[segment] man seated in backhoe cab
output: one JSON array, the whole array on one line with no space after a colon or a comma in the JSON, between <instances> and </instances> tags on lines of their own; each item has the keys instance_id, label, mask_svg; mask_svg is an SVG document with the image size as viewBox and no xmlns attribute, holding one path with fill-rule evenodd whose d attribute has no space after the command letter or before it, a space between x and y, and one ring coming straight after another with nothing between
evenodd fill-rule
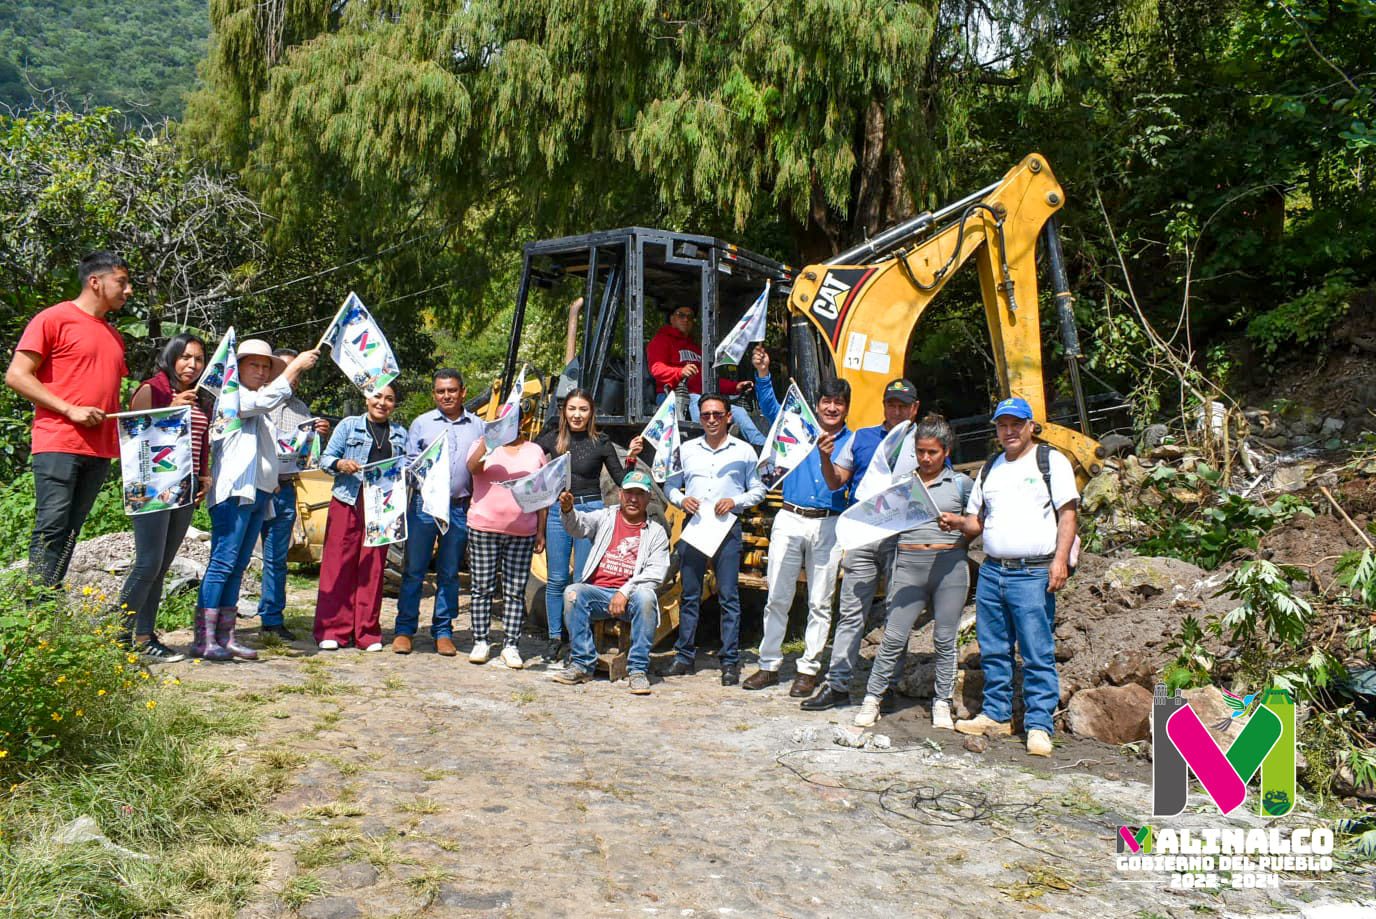
<instances>
[{"instance_id":1,"label":"man seated in backhoe cab","mask_svg":"<svg viewBox=\"0 0 1376 919\"><path fill-rule=\"evenodd\" d=\"M685 303L670 307L666 324L657 331L647 346L649 370L659 391L656 404L681 384L688 392L690 417L694 424L700 423L699 404L702 393L702 357L694 332L696 308ZM732 404L731 416L746 441L758 449L766 440L742 405ZM730 396L749 391L753 384L749 380L738 382L722 376L718 381L718 389L721 394Z\"/></svg>"}]
</instances>

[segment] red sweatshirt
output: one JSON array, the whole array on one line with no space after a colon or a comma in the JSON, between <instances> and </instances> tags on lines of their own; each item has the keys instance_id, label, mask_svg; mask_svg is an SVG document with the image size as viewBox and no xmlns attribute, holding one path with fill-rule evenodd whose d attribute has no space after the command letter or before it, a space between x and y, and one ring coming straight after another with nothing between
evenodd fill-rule
<instances>
[{"instance_id":1,"label":"red sweatshirt","mask_svg":"<svg viewBox=\"0 0 1376 919\"><path fill-rule=\"evenodd\" d=\"M700 371L687 380L688 392L696 394L702 394L702 357L697 343L694 339L684 335L671 325L667 324L659 329L648 344L647 351L650 372L655 381L657 390L675 386L681 378L683 367L689 364L696 364ZM736 381L719 377L718 386L721 393L729 395L737 391Z\"/></svg>"}]
</instances>

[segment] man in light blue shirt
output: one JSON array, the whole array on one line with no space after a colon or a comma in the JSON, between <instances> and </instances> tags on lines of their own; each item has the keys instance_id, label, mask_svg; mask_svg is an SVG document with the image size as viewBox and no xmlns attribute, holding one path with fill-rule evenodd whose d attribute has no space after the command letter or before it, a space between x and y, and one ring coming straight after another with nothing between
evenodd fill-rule
<instances>
[{"instance_id":1,"label":"man in light blue shirt","mask_svg":"<svg viewBox=\"0 0 1376 919\"><path fill-rule=\"evenodd\" d=\"M756 470L757 454L748 444L729 435L730 409L725 397L711 393L700 400L700 416L705 436L687 441L680 449L682 471L669 479L669 500L690 515L701 513L736 514L761 502L766 492ZM680 676L695 672L695 633L700 612L702 586L709 561L715 573L721 617L721 684L726 686L739 684L739 644L740 612L738 580L742 551L741 523L736 520L713 555L707 556L685 542L681 542L681 596L676 658L669 675Z\"/></svg>"},{"instance_id":2,"label":"man in light blue shirt","mask_svg":"<svg viewBox=\"0 0 1376 919\"><path fill-rule=\"evenodd\" d=\"M806 699L815 691L831 622L831 606L842 554L835 541L836 520L847 505L848 488L831 489L822 473L820 449L816 449L782 481L783 508L774 518L770 536L766 574L768 589L758 670L743 681L742 688L755 691L778 684L784 638L800 571L806 571L809 613L804 633L805 645L789 695ZM827 380L820 388L816 415L823 431L822 442L832 450L839 450L849 442L852 433L845 424L850 402L850 386L845 380ZM764 347L756 347L752 360L756 371L755 389L762 413L772 424L781 409L770 377L770 358Z\"/></svg>"},{"instance_id":3,"label":"man in light blue shirt","mask_svg":"<svg viewBox=\"0 0 1376 919\"><path fill-rule=\"evenodd\" d=\"M467 512L472 480L465 461L473 445L482 435L483 421L464 408L465 387L460 372L443 368L435 373L432 393L437 409L417 417L410 427L406 448L407 463L411 462L440 437L449 438L451 498L448 532L441 534L433 517L423 511L419 489L413 489L407 520L408 531L403 580L399 597L393 651L404 655L411 652L418 621L423 582L434 554L437 584L430 631L439 655L454 656L457 651L452 639L453 621L458 609L458 573L467 541ZM435 542L440 548L435 556Z\"/></svg>"}]
</instances>

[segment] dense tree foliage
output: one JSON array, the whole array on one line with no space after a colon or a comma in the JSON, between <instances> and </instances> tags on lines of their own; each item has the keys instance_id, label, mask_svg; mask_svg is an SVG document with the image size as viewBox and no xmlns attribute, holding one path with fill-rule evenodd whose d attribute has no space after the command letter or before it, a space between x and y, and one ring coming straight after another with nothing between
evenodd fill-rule
<instances>
[{"instance_id":1,"label":"dense tree foliage","mask_svg":"<svg viewBox=\"0 0 1376 919\"><path fill-rule=\"evenodd\" d=\"M182 114L185 95L194 87L196 63L203 57L210 28L205 0L84 0L78 3L60 0L10 0L0 5L0 104L18 108L55 90L75 105L113 106L155 121Z\"/></svg>"}]
</instances>

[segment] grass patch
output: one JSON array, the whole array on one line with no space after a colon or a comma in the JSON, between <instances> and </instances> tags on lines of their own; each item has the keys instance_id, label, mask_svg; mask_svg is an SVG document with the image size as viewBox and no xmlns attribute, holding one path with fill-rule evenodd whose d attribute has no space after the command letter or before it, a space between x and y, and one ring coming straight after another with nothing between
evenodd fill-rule
<instances>
[{"instance_id":1,"label":"grass patch","mask_svg":"<svg viewBox=\"0 0 1376 919\"><path fill-rule=\"evenodd\" d=\"M226 752L226 737L247 731L251 719L236 711L217 712L200 698L178 692L162 694L155 709L135 709L85 746L81 760L59 760L22 775L0 800L0 915L31 917L127 917L153 915L231 915L245 902L261 876L266 861L255 841L262 826L262 804L285 785L286 768L280 763L234 761ZM113 845L148 857L140 859L96 843L60 845L52 841L56 832L80 816L90 816Z\"/></svg>"},{"instance_id":2,"label":"grass patch","mask_svg":"<svg viewBox=\"0 0 1376 919\"><path fill-rule=\"evenodd\" d=\"M405 680L395 675L390 675L385 677L382 683L383 689L388 692L397 692L407 689L408 685Z\"/></svg>"},{"instance_id":3,"label":"grass patch","mask_svg":"<svg viewBox=\"0 0 1376 919\"><path fill-rule=\"evenodd\" d=\"M326 830L298 849L294 859L299 867L308 871L341 862L350 854L351 846L362 838L356 831L348 828L332 828Z\"/></svg>"},{"instance_id":4,"label":"grass patch","mask_svg":"<svg viewBox=\"0 0 1376 919\"><path fill-rule=\"evenodd\" d=\"M431 867L418 874L412 875L406 879L406 885L415 894L424 898L426 902L426 908L437 897L442 886L450 880L450 874L442 869Z\"/></svg>"},{"instance_id":5,"label":"grass patch","mask_svg":"<svg viewBox=\"0 0 1376 919\"><path fill-rule=\"evenodd\" d=\"M440 813L442 809L441 803L433 799L424 797L418 797L407 801L399 806L399 810L405 813L421 815L431 815Z\"/></svg>"},{"instance_id":6,"label":"grass patch","mask_svg":"<svg viewBox=\"0 0 1376 919\"><path fill-rule=\"evenodd\" d=\"M282 901L290 908L294 910L298 909L306 903L324 893L324 887L319 878L312 874L308 873L295 876L288 883L281 894Z\"/></svg>"},{"instance_id":7,"label":"grass patch","mask_svg":"<svg viewBox=\"0 0 1376 919\"><path fill-rule=\"evenodd\" d=\"M526 687L512 692L511 695L512 700L519 705L523 705L535 702L538 697L534 689Z\"/></svg>"},{"instance_id":8,"label":"grass patch","mask_svg":"<svg viewBox=\"0 0 1376 919\"><path fill-rule=\"evenodd\" d=\"M785 654L802 654L806 649L806 645L804 639L796 639L787 641L782 644L782 652Z\"/></svg>"}]
</instances>

